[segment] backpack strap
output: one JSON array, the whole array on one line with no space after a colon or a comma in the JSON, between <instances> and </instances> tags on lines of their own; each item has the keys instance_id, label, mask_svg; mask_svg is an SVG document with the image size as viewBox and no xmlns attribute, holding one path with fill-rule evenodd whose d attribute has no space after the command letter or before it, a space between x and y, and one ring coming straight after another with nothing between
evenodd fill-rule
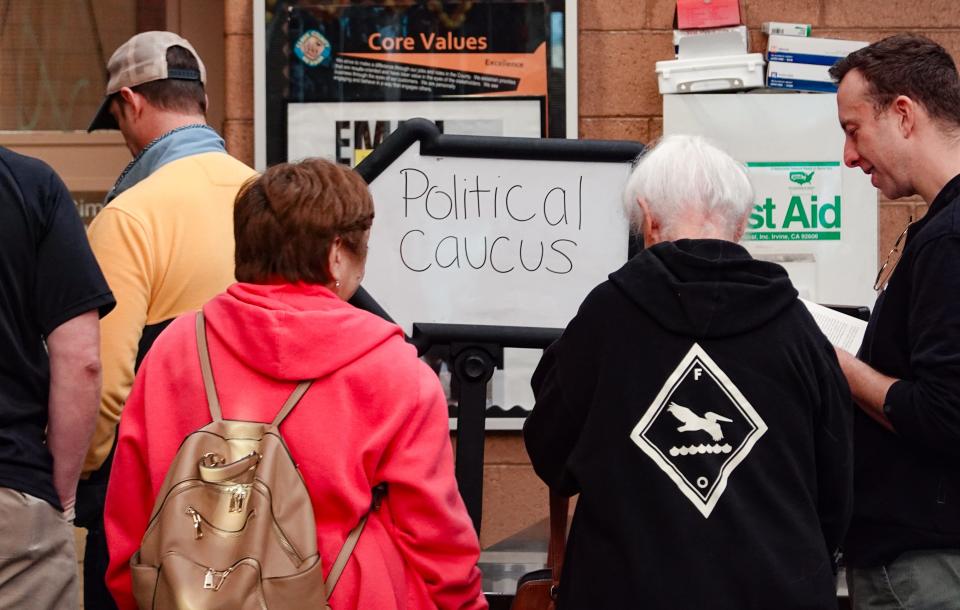
<instances>
[{"instance_id":1,"label":"backpack strap","mask_svg":"<svg viewBox=\"0 0 960 610\"><path fill-rule=\"evenodd\" d=\"M202 310L197 313L196 320L196 330L197 342L203 379L208 405L212 419L216 422L222 421L222 412L220 403L217 394L213 377L205 330L204 314Z\"/></svg>"},{"instance_id":2,"label":"backpack strap","mask_svg":"<svg viewBox=\"0 0 960 610\"><path fill-rule=\"evenodd\" d=\"M325 584L327 599L331 596L344 568L356 545L370 514L379 508L380 503L387 490L386 483L382 483L373 488L373 496L370 509L360 520L358 525L353 528L348 535L327 577Z\"/></svg>"},{"instance_id":3,"label":"backpack strap","mask_svg":"<svg viewBox=\"0 0 960 610\"><path fill-rule=\"evenodd\" d=\"M201 310L196 317L196 330L197 342L204 385L210 413L213 421L222 421L222 411L214 382L206 335L204 314ZM300 382L290 395L273 421L271 425L277 427L289 414L312 384L312 380Z\"/></svg>"},{"instance_id":4,"label":"backpack strap","mask_svg":"<svg viewBox=\"0 0 960 610\"><path fill-rule=\"evenodd\" d=\"M314 380L308 380L299 383L283 405L271 424L274 427L279 427L280 423L285 419L310 387Z\"/></svg>"}]
</instances>

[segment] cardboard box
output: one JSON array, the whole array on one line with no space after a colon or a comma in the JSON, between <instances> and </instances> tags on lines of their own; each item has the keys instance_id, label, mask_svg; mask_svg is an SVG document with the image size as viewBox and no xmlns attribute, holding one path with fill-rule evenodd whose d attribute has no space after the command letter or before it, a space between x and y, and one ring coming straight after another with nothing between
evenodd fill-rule
<instances>
[{"instance_id":1,"label":"cardboard box","mask_svg":"<svg viewBox=\"0 0 960 610\"><path fill-rule=\"evenodd\" d=\"M735 27L698 30L674 30L673 36L675 52L678 59L687 59L697 57L733 55L744 54L748 53L748 35L746 26L735 26Z\"/></svg>"},{"instance_id":2,"label":"cardboard box","mask_svg":"<svg viewBox=\"0 0 960 610\"><path fill-rule=\"evenodd\" d=\"M813 27L809 24L792 23L778 22L764 22L762 25L762 32L771 35L797 36L802 37L809 37Z\"/></svg>"},{"instance_id":3,"label":"cardboard box","mask_svg":"<svg viewBox=\"0 0 960 610\"><path fill-rule=\"evenodd\" d=\"M768 88L818 92L837 92L837 85L828 74L830 66L813 64L776 62L770 61L767 66L767 73L766 84Z\"/></svg>"},{"instance_id":4,"label":"cardboard box","mask_svg":"<svg viewBox=\"0 0 960 610\"><path fill-rule=\"evenodd\" d=\"M823 38L771 35L768 42L767 58L768 62L792 63L831 66L850 53L868 45L868 42Z\"/></svg>"},{"instance_id":5,"label":"cardboard box","mask_svg":"<svg viewBox=\"0 0 960 610\"><path fill-rule=\"evenodd\" d=\"M867 46L866 42L834 39L775 35L770 35L768 43L767 58L768 62L767 87L818 92L836 92L837 86L829 75L829 68L851 52Z\"/></svg>"},{"instance_id":6,"label":"cardboard box","mask_svg":"<svg viewBox=\"0 0 960 610\"><path fill-rule=\"evenodd\" d=\"M761 53L659 61L655 63L660 94L689 93L726 90L738 90L762 87L764 82L763 71L764 61Z\"/></svg>"},{"instance_id":7,"label":"cardboard box","mask_svg":"<svg viewBox=\"0 0 960 610\"><path fill-rule=\"evenodd\" d=\"M709 28L740 25L742 23L740 13L739 0L677 0L677 29L684 30L688 29Z\"/></svg>"}]
</instances>

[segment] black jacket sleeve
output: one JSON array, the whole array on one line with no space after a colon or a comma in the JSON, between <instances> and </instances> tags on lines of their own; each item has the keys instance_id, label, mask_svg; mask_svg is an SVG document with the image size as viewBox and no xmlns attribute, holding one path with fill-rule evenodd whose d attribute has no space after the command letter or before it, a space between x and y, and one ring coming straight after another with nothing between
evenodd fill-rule
<instances>
[{"instance_id":1,"label":"black jacket sleeve","mask_svg":"<svg viewBox=\"0 0 960 610\"><path fill-rule=\"evenodd\" d=\"M817 375L821 397L814 429L817 470L817 508L823 534L829 551L832 555L842 542L851 518L853 506L853 454L852 433L854 407L848 385L840 367L833 347L824 339L822 344Z\"/></svg>"},{"instance_id":2,"label":"black jacket sleeve","mask_svg":"<svg viewBox=\"0 0 960 610\"><path fill-rule=\"evenodd\" d=\"M578 494L581 488L570 470L570 458L577 444L589 411L589 407L596 384L596 357L599 352L599 336L592 324L588 306L586 301L577 315L570 323L561 338L547 349L531 379L531 383L535 397L535 405L524 426L524 441L535 472L552 490L567 496Z\"/></svg>"},{"instance_id":3,"label":"black jacket sleeve","mask_svg":"<svg viewBox=\"0 0 960 610\"><path fill-rule=\"evenodd\" d=\"M913 299L908 316L908 332L910 344L910 364L914 378L899 380L889 389L885 399L884 411L897 433L910 442L954 459L960 456L960 275L956 271L956 261L960 260L960 236L948 235L924 245L915 258L913 270Z\"/></svg>"}]
</instances>

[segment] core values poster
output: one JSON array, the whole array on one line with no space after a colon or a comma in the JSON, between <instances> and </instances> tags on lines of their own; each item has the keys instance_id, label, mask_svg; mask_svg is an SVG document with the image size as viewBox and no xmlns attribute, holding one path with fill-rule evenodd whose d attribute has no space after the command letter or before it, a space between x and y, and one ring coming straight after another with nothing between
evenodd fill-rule
<instances>
[{"instance_id":1,"label":"core values poster","mask_svg":"<svg viewBox=\"0 0 960 610\"><path fill-rule=\"evenodd\" d=\"M302 156L306 142L308 153L354 164L383 138L350 137L349 148L355 143L367 146L344 151L343 137L313 140L297 131L314 112L317 120L332 124L320 131L347 134L388 134L402 120L419 116L437 121L447 133L457 133L456 125L470 125L470 133L477 134L477 126L488 125L491 131L480 135L567 137L568 82L565 38L569 0L412 0L405 2L363 2L302 0L265 2L265 132L267 164L294 158L290 144L295 141L298 156ZM361 111L341 111L357 123L346 126L330 111L336 105L366 104ZM430 102L460 100L455 123L448 115L452 106L430 106ZM517 117L510 114L522 108L523 125L516 129ZM475 107L476 121L462 113Z\"/></svg>"}]
</instances>

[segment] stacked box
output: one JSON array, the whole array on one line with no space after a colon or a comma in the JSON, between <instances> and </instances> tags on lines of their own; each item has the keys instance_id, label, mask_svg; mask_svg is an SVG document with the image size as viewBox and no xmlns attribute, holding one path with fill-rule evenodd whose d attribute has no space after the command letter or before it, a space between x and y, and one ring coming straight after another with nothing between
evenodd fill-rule
<instances>
[{"instance_id":1,"label":"stacked box","mask_svg":"<svg viewBox=\"0 0 960 610\"><path fill-rule=\"evenodd\" d=\"M762 54L756 53L662 61L656 62L655 67L658 77L659 90L661 94L693 93L713 91L750 89L764 86L763 70L764 62Z\"/></svg>"},{"instance_id":2,"label":"stacked box","mask_svg":"<svg viewBox=\"0 0 960 610\"><path fill-rule=\"evenodd\" d=\"M768 35L781 35L807 37L811 36L812 26L808 24L792 23L778 22L763 22L761 31Z\"/></svg>"},{"instance_id":3,"label":"stacked box","mask_svg":"<svg viewBox=\"0 0 960 610\"><path fill-rule=\"evenodd\" d=\"M747 89L762 87L764 82L763 69L764 61L761 53L748 54L748 34L746 26L741 24L740 0L677 0L677 9L674 36L676 59L656 62L655 68L658 75L659 91L664 94Z\"/></svg>"},{"instance_id":4,"label":"stacked box","mask_svg":"<svg viewBox=\"0 0 960 610\"><path fill-rule=\"evenodd\" d=\"M776 35L769 36L767 56L767 87L820 92L836 92L837 86L829 75L829 68L852 52L866 46L868 42L821 38Z\"/></svg>"},{"instance_id":5,"label":"stacked box","mask_svg":"<svg viewBox=\"0 0 960 610\"><path fill-rule=\"evenodd\" d=\"M689 30L673 30L673 37L674 48L677 59L689 59L696 56L703 56L702 48L708 50L710 55L746 54L748 49L748 33L746 25L721 28ZM695 41L691 39L695 37L702 37L701 40ZM682 51L681 46L685 47Z\"/></svg>"},{"instance_id":6,"label":"stacked box","mask_svg":"<svg viewBox=\"0 0 960 610\"><path fill-rule=\"evenodd\" d=\"M677 29L684 30L691 29L712 28L738 25L742 23L740 11L739 0L677 0L676 18Z\"/></svg>"}]
</instances>

